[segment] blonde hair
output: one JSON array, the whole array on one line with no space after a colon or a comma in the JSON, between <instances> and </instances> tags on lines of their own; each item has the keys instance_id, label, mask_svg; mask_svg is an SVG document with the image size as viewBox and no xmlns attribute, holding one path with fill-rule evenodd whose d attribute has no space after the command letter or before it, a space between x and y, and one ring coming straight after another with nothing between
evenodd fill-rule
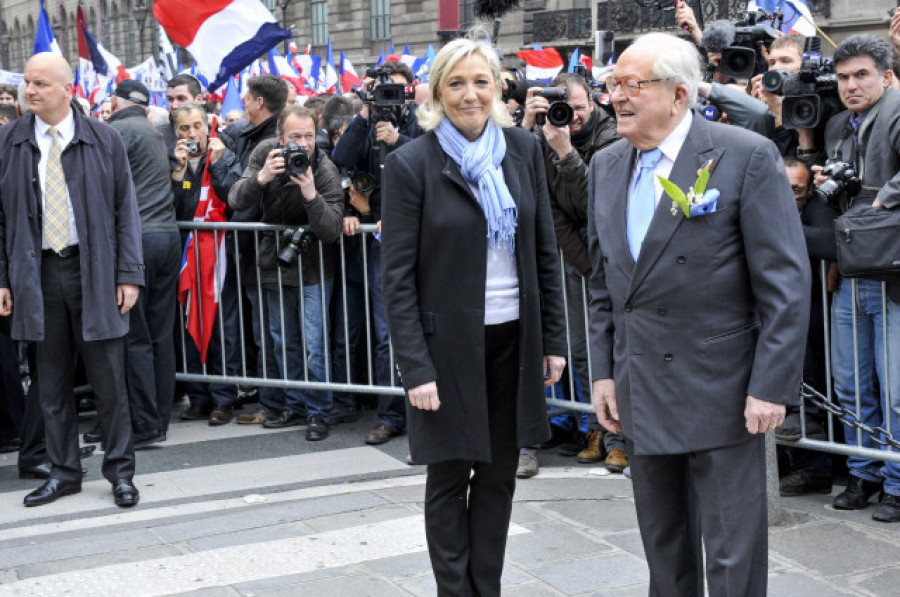
<instances>
[{"instance_id":1,"label":"blonde hair","mask_svg":"<svg viewBox=\"0 0 900 597\"><path fill-rule=\"evenodd\" d=\"M485 59L491 72L495 85L495 95L490 117L497 125L505 127L512 125L512 120L501 98L502 83L500 76L500 63L495 50L490 44L480 39L460 38L445 45L437 54L431 67L429 85L429 102L418 109L417 114L419 125L426 131L436 128L445 115L444 108L436 94L447 76L460 61L473 55L478 55Z\"/></svg>"}]
</instances>

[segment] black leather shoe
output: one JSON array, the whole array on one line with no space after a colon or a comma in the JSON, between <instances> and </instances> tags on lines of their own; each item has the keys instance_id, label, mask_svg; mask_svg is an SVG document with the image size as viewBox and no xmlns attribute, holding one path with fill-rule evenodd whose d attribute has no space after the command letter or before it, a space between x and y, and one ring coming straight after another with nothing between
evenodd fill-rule
<instances>
[{"instance_id":1,"label":"black leather shoe","mask_svg":"<svg viewBox=\"0 0 900 597\"><path fill-rule=\"evenodd\" d=\"M162 432L150 431L151 432L139 433L134 433L133 438L133 444L135 450L146 448L159 443L165 440L165 436Z\"/></svg>"},{"instance_id":2,"label":"black leather shoe","mask_svg":"<svg viewBox=\"0 0 900 597\"><path fill-rule=\"evenodd\" d=\"M93 444L102 443L104 438L102 430L99 424L94 426L94 428L87 432L82 435L83 439L85 443L91 443Z\"/></svg>"},{"instance_id":3,"label":"black leather shoe","mask_svg":"<svg viewBox=\"0 0 900 597\"><path fill-rule=\"evenodd\" d=\"M811 493L830 494L832 490L832 482L830 477L815 477L806 475L795 471L781 479L779 483L780 495L788 497L805 495Z\"/></svg>"},{"instance_id":4,"label":"black leather shoe","mask_svg":"<svg viewBox=\"0 0 900 597\"><path fill-rule=\"evenodd\" d=\"M38 506L51 503L61 497L68 495L79 493L81 490L81 482L70 482L57 479L49 479L40 487L27 495L24 499L24 506L29 507Z\"/></svg>"},{"instance_id":5,"label":"black leather shoe","mask_svg":"<svg viewBox=\"0 0 900 597\"><path fill-rule=\"evenodd\" d=\"M305 414L298 414L286 408L285 410L264 420L261 425L265 428L282 428L306 424L307 418Z\"/></svg>"},{"instance_id":6,"label":"black leather shoe","mask_svg":"<svg viewBox=\"0 0 900 597\"><path fill-rule=\"evenodd\" d=\"M120 507L132 507L138 504L140 497L139 491L130 479L117 479L113 484L113 492L115 504Z\"/></svg>"},{"instance_id":7,"label":"black leather shoe","mask_svg":"<svg viewBox=\"0 0 900 597\"><path fill-rule=\"evenodd\" d=\"M868 505L869 498L882 489L882 483L867 481L855 476L849 475L847 487L845 491L836 496L833 502L833 508L840 510L860 510L866 508Z\"/></svg>"},{"instance_id":8,"label":"black leather shoe","mask_svg":"<svg viewBox=\"0 0 900 597\"><path fill-rule=\"evenodd\" d=\"M900 496L888 494L883 494L883 498L874 511L872 518L877 521L884 522L900 522Z\"/></svg>"},{"instance_id":9,"label":"black leather shoe","mask_svg":"<svg viewBox=\"0 0 900 597\"><path fill-rule=\"evenodd\" d=\"M80 459L85 459L89 457L93 454L97 447L93 445L85 446L80 448L80 453L79 455Z\"/></svg>"},{"instance_id":10,"label":"black leather shoe","mask_svg":"<svg viewBox=\"0 0 900 597\"><path fill-rule=\"evenodd\" d=\"M312 415L308 421L305 437L306 441L318 441L326 439L329 435L329 429L327 424L321 415Z\"/></svg>"}]
</instances>

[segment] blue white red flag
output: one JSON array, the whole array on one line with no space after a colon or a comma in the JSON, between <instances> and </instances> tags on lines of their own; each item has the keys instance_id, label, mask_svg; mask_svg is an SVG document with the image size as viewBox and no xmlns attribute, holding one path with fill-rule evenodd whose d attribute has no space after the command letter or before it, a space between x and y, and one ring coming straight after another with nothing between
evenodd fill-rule
<instances>
[{"instance_id":1,"label":"blue white red flag","mask_svg":"<svg viewBox=\"0 0 900 597\"><path fill-rule=\"evenodd\" d=\"M342 91L347 92L360 86L362 82L358 74L350 61L346 56L343 50L340 51L340 76Z\"/></svg>"},{"instance_id":2,"label":"blue white red flag","mask_svg":"<svg viewBox=\"0 0 900 597\"><path fill-rule=\"evenodd\" d=\"M297 54L294 63L297 68L300 78L306 80L306 86L310 91L314 91L318 80L321 67L321 57L310 54Z\"/></svg>"},{"instance_id":3,"label":"blue white red flag","mask_svg":"<svg viewBox=\"0 0 900 597\"><path fill-rule=\"evenodd\" d=\"M62 55L60 48L54 35L44 7L44 0L41 0L39 17L36 29L33 52L34 54L47 52Z\"/></svg>"},{"instance_id":4,"label":"blue white red flag","mask_svg":"<svg viewBox=\"0 0 900 597\"><path fill-rule=\"evenodd\" d=\"M271 12L267 10L260 0L156 0L153 7L154 15L174 43L187 48L197 61L198 71L210 81L208 88L216 89L225 84L230 76L238 72L283 40L291 38L291 32L280 27Z\"/></svg>"},{"instance_id":5,"label":"blue white red flag","mask_svg":"<svg viewBox=\"0 0 900 597\"><path fill-rule=\"evenodd\" d=\"M334 64L332 48L330 37L327 44L326 63L320 72L320 76L317 88L317 92L335 93L339 79L337 71Z\"/></svg>"},{"instance_id":6,"label":"blue white red flag","mask_svg":"<svg viewBox=\"0 0 900 597\"><path fill-rule=\"evenodd\" d=\"M809 6L805 0L748 0L747 11L754 11L761 8L771 13L777 10L781 10L784 16L781 31L785 33L797 33L807 36L816 35L816 27Z\"/></svg>"},{"instance_id":7,"label":"blue white red flag","mask_svg":"<svg viewBox=\"0 0 900 597\"><path fill-rule=\"evenodd\" d=\"M187 330L199 350L201 362L205 363L226 272L227 256L225 249L225 233L217 230L194 230L189 234L184 250L179 280L178 299L185 309ZM201 191L193 222L226 222L225 205L217 196L211 182L208 153L203 175ZM210 138L217 138L217 124L214 117L210 129Z\"/></svg>"},{"instance_id":8,"label":"blue white red flag","mask_svg":"<svg viewBox=\"0 0 900 597\"><path fill-rule=\"evenodd\" d=\"M408 66L412 70L417 59L417 57L411 54L408 42L406 42L402 53L399 58L399 62L400 62ZM413 70L414 74L416 72Z\"/></svg>"},{"instance_id":9,"label":"blue white red flag","mask_svg":"<svg viewBox=\"0 0 900 597\"><path fill-rule=\"evenodd\" d=\"M526 79L549 82L563 69L564 65L563 59L555 48L549 47L538 51L534 50L525 50L515 53L526 62Z\"/></svg>"}]
</instances>

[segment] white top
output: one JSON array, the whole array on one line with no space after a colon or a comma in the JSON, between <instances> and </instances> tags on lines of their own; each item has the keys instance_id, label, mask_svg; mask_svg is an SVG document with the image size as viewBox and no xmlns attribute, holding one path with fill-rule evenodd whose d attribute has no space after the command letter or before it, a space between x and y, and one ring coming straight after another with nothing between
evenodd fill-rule
<instances>
[{"instance_id":1,"label":"white top","mask_svg":"<svg viewBox=\"0 0 900 597\"><path fill-rule=\"evenodd\" d=\"M519 319L519 299L518 276L515 257L510 255L507 247L492 248L488 242L485 293L485 325L495 325ZM476 198L479 199L478 187L470 182L469 186ZM497 168L502 178L502 168Z\"/></svg>"},{"instance_id":2,"label":"white top","mask_svg":"<svg viewBox=\"0 0 900 597\"><path fill-rule=\"evenodd\" d=\"M662 141L658 147L661 151L662 155L654 170L655 206L659 203L663 190L662 186L657 177L658 176L668 179L678 155L690 129L693 119L693 112L688 110L680 122L666 138ZM639 157L635 162L628 189L629 197L629 203L635 182L640 170L641 163Z\"/></svg>"},{"instance_id":3,"label":"white top","mask_svg":"<svg viewBox=\"0 0 900 597\"><path fill-rule=\"evenodd\" d=\"M42 215L43 215L47 160L52 140L51 135L47 132L51 126L35 115L34 130L41 156L39 163L39 179L42 196ZM59 133L59 141L64 150L74 137L75 127L73 114L70 110L62 121L56 127ZM69 230L69 245L75 245L79 242L73 209L68 188L66 185L66 193L68 208ZM42 240L42 248L48 250L49 246Z\"/></svg>"}]
</instances>

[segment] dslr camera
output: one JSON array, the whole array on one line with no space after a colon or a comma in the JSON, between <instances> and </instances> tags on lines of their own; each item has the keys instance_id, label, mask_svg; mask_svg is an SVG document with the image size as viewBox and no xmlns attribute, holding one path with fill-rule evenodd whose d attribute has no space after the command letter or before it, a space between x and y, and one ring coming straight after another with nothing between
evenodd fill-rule
<instances>
[{"instance_id":1,"label":"dslr camera","mask_svg":"<svg viewBox=\"0 0 900 597\"><path fill-rule=\"evenodd\" d=\"M364 171L358 171L350 175L342 178L342 186L345 190L352 187L359 193L364 195L370 193L374 190L376 182L375 178L371 173Z\"/></svg>"},{"instance_id":2,"label":"dslr camera","mask_svg":"<svg viewBox=\"0 0 900 597\"><path fill-rule=\"evenodd\" d=\"M783 14L780 10L770 13L761 8L756 11L743 11L741 20L735 23L735 37L732 45L724 49L719 63L719 71L723 76L739 79L752 77L755 73L767 71L767 65L760 51L761 46L768 47L774 39L780 35L780 29L783 19Z\"/></svg>"},{"instance_id":3,"label":"dslr camera","mask_svg":"<svg viewBox=\"0 0 900 597\"><path fill-rule=\"evenodd\" d=\"M837 81L832 59L824 58L820 55L821 40L817 37L809 37L806 42L806 46L800 71L792 72L783 69L767 72L762 79L763 88L771 93L784 96L782 107L782 119L784 128L803 129L814 128L842 109L837 91Z\"/></svg>"},{"instance_id":4,"label":"dslr camera","mask_svg":"<svg viewBox=\"0 0 900 597\"><path fill-rule=\"evenodd\" d=\"M828 160L823 168L822 175L831 177L814 191L814 195L831 205L840 208L840 199L849 200L856 196L861 189L861 183L855 166L849 163L836 160Z\"/></svg>"},{"instance_id":5,"label":"dslr camera","mask_svg":"<svg viewBox=\"0 0 900 597\"><path fill-rule=\"evenodd\" d=\"M574 119L574 109L567 103L568 93L567 87L546 87L537 92L534 96L546 98L551 102L546 114L538 114L535 118L536 124L541 125L548 121L553 125L559 127L567 126Z\"/></svg>"},{"instance_id":6,"label":"dslr camera","mask_svg":"<svg viewBox=\"0 0 900 597\"><path fill-rule=\"evenodd\" d=\"M399 113L403 106L415 99L415 87L394 82L391 78L394 71L388 68L370 67L366 72L366 76L375 80L379 83L371 89L358 90L357 94L363 101L371 106L370 122L374 124L383 121L391 122L396 127L399 119Z\"/></svg>"},{"instance_id":7,"label":"dslr camera","mask_svg":"<svg viewBox=\"0 0 900 597\"><path fill-rule=\"evenodd\" d=\"M281 151L279 156L283 158L285 163L285 175L289 177L299 175L305 173L310 166L310 160L306 148L302 147L295 143L289 142Z\"/></svg>"},{"instance_id":8,"label":"dslr camera","mask_svg":"<svg viewBox=\"0 0 900 597\"><path fill-rule=\"evenodd\" d=\"M307 255L313 242L316 238L314 233L310 230L299 228L295 230L286 230L282 231L282 239L285 245L277 255L276 260L279 266L284 269L289 268L295 265L299 255Z\"/></svg>"}]
</instances>

